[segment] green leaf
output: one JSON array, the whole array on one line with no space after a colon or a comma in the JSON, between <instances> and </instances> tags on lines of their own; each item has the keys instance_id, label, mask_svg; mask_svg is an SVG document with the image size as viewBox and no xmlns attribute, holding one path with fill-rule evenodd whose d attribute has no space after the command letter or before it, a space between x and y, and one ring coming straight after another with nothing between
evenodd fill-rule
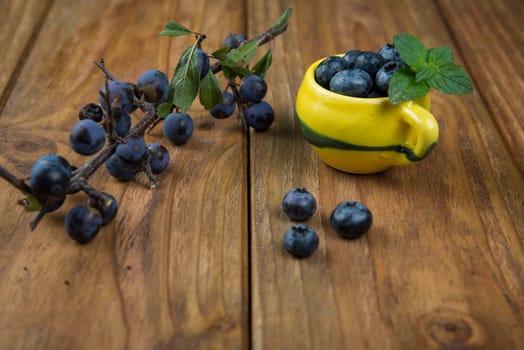
<instances>
[{"instance_id":1,"label":"green leaf","mask_svg":"<svg viewBox=\"0 0 524 350\"><path fill-rule=\"evenodd\" d=\"M416 81L417 83L421 82L426 81L434 76L438 70L438 67L436 68L428 66L427 68L423 68L416 73Z\"/></svg>"},{"instance_id":2,"label":"green leaf","mask_svg":"<svg viewBox=\"0 0 524 350\"><path fill-rule=\"evenodd\" d=\"M427 50L428 54L427 60L429 65L432 66L434 65L439 66L443 65L447 63L453 63L453 54L450 46L443 46L445 47L435 48L431 48Z\"/></svg>"},{"instance_id":3,"label":"green leaf","mask_svg":"<svg viewBox=\"0 0 524 350\"><path fill-rule=\"evenodd\" d=\"M170 114L173 108L173 104L168 102L166 102L161 104L157 107L156 112L157 116L162 119L166 117L169 113Z\"/></svg>"},{"instance_id":4,"label":"green leaf","mask_svg":"<svg viewBox=\"0 0 524 350\"><path fill-rule=\"evenodd\" d=\"M199 95L200 102L206 110L208 110L223 102L223 97L219 81L211 71L209 71L200 82L200 86Z\"/></svg>"},{"instance_id":5,"label":"green leaf","mask_svg":"<svg viewBox=\"0 0 524 350\"><path fill-rule=\"evenodd\" d=\"M231 78L238 76L242 78L253 73L247 68L241 66L229 65L223 63L222 61L222 65L225 76Z\"/></svg>"},{"instance_id":6,"label":"green leaf","mask_svg":"<svg viewBox=\"0 0 524 350\"><path fill-rule=\"evenodd\" d=\"M287 22L289 18L292 14L293 10L292 8L287 8L278 20L272 25L272 29L274 30L278 30L282 28L283 26L287 25Z\"/></svg>"},{"instance_id":7,"label":"green leaf","mask_svg":"<svg viewBox=\"0 0 524 350\"><path fill-rule=\"evenodd\" d=\"M159 34L159 35L164 36L181 36L185 35L192 34L192 31L180 24L175 21L172 21L165 24L164 28Z\"/></svg>"},{"instance_id":8,"label":"green leaf","mask_svg":"<svg viewBox=\"0 0 524 350\"><path fill-rule=\"evenodd\" d=\"M402 59L416 72L422 69L427 67L426 56L427 58L427 51L422 43L419 39L412 35L408 34L398 34L393 37L393 43L399 54Z\"/></svg>"},{"instance_id":9,"label":"green leaf","mask_svg":"<svg viewBox=\"0 0 524 350\"><path fill-rule=\"evenodd\" d=\"M181 109L185 113L188 111L198 92L200 79L197 62L197 44L195 41L195 44L185 50L177 66L170 85L172 92L172 103Z\"/></svg>"},{"instance_id":10,"label":"green leaf","mask_svg":"<svg viewBox=\"0 0 524 350\"><path fill-rule=\"evenodd\" d=\"M211 56L219 60L227 59L227 54L231 49L231 47L230 46L226 46L219 49L212 53L211 52Z\"/></svg>"},{"instance_id":11,"label":"green leaf","mask_svg":"<svg viewBox=\"0 0 524 350\"><path fill-rule=\"evenodd\" d=\"M242 66L246 67L250 62L255 54L258 47L260 40L250 41L236 49L231 51L227 56L229 61L236 66Z\"/></svg>"},{"instance_id":12,"label":"green leaf","mask_svg":"<svg viewBox=\"0 0 524 350\"><path fill-rule=\"evenodd\" d=\"M266 74L272 63L272 56L271 49L268 49L266 53L264 55L255 65L252 70L253 74L255 74L260 76L264 78Z\"/></svg>"},{"instance_id":13,"label":"green leaf","mask_svg":"<svg viewBox=\"0 0 524 350\"><path fill-rule=\"evenodd\" d=\"M411 69L404 67L397 70L392 77L389 84L388 94L391 104L395 105L401 102L415 99L426 95L429 91L429 85L425 82L416 82L414 73Z\"/></svg>"},{"instance_id":14,"label":"green leaf","mask_svg":"<svg viewBox=\"0 0 524 350\"><path fill-rule=\"evenodd\" d=\"M448 63L441 66L435 75L428 80L430 86L445 93L452 94L464 94L473 92L472 82L466 71L460 66L453 63Z\"/></svg>"}]
</instances>

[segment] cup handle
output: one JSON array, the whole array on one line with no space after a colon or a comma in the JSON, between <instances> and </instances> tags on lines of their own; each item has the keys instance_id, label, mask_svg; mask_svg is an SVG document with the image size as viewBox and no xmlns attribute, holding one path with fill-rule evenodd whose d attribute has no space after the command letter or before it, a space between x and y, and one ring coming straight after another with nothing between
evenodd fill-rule
<instances>
[{"instance_id":1,"label":"cup handle","mask_svg":"<svg viewBox=\"0 0 524 350\"><path fill-rule=\"evenodd\" d=\"M418 104L412 101L408 101L400 105L401 112L404 122L408 124L414 134L410 137L412 144L408 146L412 151L407 153L407 158L411 161L417 161L423 159L428 154L429 154L436 144L439 136L439 130L438 123L430 111Z\"/></svg>"}]
</instances>

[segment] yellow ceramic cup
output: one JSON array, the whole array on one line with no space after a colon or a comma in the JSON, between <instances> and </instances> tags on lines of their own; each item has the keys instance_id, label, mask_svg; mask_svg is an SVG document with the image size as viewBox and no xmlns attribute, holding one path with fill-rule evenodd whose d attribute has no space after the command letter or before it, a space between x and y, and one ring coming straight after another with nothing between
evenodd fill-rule
<instances>
[{"instance_id":1,"label":"yellow ceramic cup","mask_svg":"<svg viewBox=\"0 0 524 350\"><path fill-rule=\"evenodd\" d=\"M438 123L430 111L430 99L428 95L414 101L405 102L392 106L387 98L359 98L346 96L329 91L318 84L314 77L315 69L323 59L312 64L306 72L296 97L296 111L302 134L323 162L334 168L350 173L367 174L380 172L395 166L412 164L422 159L433 149L438 139Z\"/></svg>"}]
</instances>

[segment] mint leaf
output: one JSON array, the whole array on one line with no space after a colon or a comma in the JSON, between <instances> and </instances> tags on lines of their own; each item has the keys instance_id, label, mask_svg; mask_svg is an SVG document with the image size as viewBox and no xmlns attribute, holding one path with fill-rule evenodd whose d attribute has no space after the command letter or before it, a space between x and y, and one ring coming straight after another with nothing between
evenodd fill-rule
<instances>
[{"instance_id":1,"label":"mint leaf","mask_svg":"<svg viewBox=\"0 0 524 350\"><path fill-rule=\"evenodd\" d=\"M471 79L465 70L460 66L453 63L447 63L447 64L440 66L437 72L429 79L427 81L430 86L445 93L452 94L460 94L471 93L473 90Z\"/></svg>"},{"instance_id":2,"label":"mint leaf","mask_svg":"<svg viewBox=\"0 0 524 350\"><path fill-rule=\"evenodd\" d=\"M393 37L393 43L400 56L404 62L412 68L416 72L426 67L427 65L426 59L427 55L427 51L422 43L419 39L412 35L408 34L398 34Z\"/></svg>"},{"instance_id":3,"label":"mint leaf","mask_svg":"<svg viewBox=\"0 0 524 350\"><path fill-rule=\"evenodd\" d=\"M283 26L287 25L287 22L293 11L293 9L291 8L287 8L278 20L272 25L272 29L275 30L280 30Z\"/></svg>"},{"instance_id":4,"label":"mint leaf","mask_svg":"<svg viewBox=\"0 0 524 350\"><path fill-rule=\"evenodd\" d=\"M438 70L438 68L436 68L428 66L427 68L423 68L419 70L416 74L416 78L415 79L417 83L421 82L426 81L434 76Z\"/></svg>"},{"instance_id":5,"label":"mint leaf","mask_svg":"<svg viewBox=\"0 0 524 350\"><path fill-rule=\"evenodd\" d=\"M197 63L197 44L195 41L195 44L187 48L184 52L177 66L171 82L170 89L172 92L172 103L186 113L194 100L198 92L200 80L200 76Z\"/></svg>"},{"instance_id":6,"label":"mint leaf","mask_svg":"<svg viewBox=\"0 0 524 350\"><path fill-rule=\"evenodd\" d=\"M169 114L170 114L173 108L173 104L168 102L164 102L166 103L161 103L156 109L156 113L158 117L162 119L164 118Z\"/></svg>"},{"instance_id":7,"label":"mint leaf","mask_svg":"<svg viewBox=\"0 0 524 350\"><path fill-rule=\"evenodd\" d=\"M223 102L223 98L222 93L218 79L215 76L210 70L200 82L199 96L200 102L206 110L208 110Z\"/></svg>"},{"instance_id":8,"label":"mint leaf","mask_svg":"<svg viewBox=\"0 0 524 350\"><path fill-rule=\"evenodd\" d=\"M429 85L425 82L417 82L413 71L406 67L404 67L397 70L393 75L389 83L388 95L390 99L390 103L394 105L421 97L425 95L429 92Z\"/></svg>"},{"instance_id":9,"label":"mint leaf","mask_svg":"<svg viewBox=\"0 0 524 350\"><path fill-rule=\"evenodd\" d=\"M443 65L447 63L453 63L453 54L450 46L446 46L438 48L431 48L426 51L428 52L427 59L428 63L430 66L434 65L439 66Z\"/></svg>"},{"instance_id":10,"label":"mint leaf","mask_svg":"<svg viewBox=\"0 0 524 350\"><path fill-rule=\"evenodd\" d=\"M272 56L271 49L269 49L264 55L255 65L252 70L253 74L260 75L263 79L265 76L272 63Z\"/></svg>"},{"instance_id":11,"label":"mint leaf","mask_svg":"<svg viewBox=\"0 0 524 350\"><path fill-rule=\"evenodd\" d=\"M181 36L185 35L192 34L192 31L175 21L172 21L166 24L165 24L164 28L159 34L159 35L164 36Z\"/></svg>"}]
</instances>

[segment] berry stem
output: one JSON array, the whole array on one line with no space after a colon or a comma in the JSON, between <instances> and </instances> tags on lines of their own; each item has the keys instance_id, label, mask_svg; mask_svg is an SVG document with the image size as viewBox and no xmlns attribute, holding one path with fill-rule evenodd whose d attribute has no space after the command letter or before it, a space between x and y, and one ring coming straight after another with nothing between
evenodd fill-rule
<instances>
[{"instance_id":1,"label":"berry stem","mask_svg":"<svg viewBox=\"0 0 524 350\"><path fill-rule=\"evenodd\" d=\"M23 180L18 178L2 166L0 164L0 177L4 178L5 180L21 191L25 193L32 193L31 189L29 187Z\"/></svg>"}]
</instances>

